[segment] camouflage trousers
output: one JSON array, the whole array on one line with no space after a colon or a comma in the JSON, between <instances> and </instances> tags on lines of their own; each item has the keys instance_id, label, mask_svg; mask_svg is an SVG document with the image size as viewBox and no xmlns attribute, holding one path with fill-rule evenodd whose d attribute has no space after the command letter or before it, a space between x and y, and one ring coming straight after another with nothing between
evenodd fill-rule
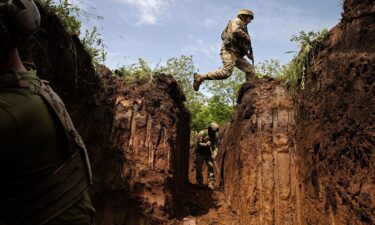
<instances>
[{"instance_id":1,"label":"camouflage trousers","mask_svg":"<svg viewBox=\"0 0 375 225\"><path fill-rule=\"evenodd\" d=\"M203 163L206 162L208 170L208 181L211 182L215 180L214 174L214 170L213 166L214 166L212 157L210 155L202 154L201 154L197 152L196 157L196 178L197 184L203 184L203 180L202 171Z\"/></svg>"},{"instance_id":2,"label":"camouflage trousers","mask_svg":"<svg viewBox=\"0 0 375 225\"><path fill-rule=\"evenodd\" d=\"M250 78L255 76L255 71L254 66L253 66L242 56L231 51L224 49L222 49L220 53L221 59L222 57L223 66L221 69L207 73L207 78L209 79L216 80L220 80L225 79L231 76L234 68L235 66L246 74L246 80L249 80Z\"/></svg>"}]
</instances>

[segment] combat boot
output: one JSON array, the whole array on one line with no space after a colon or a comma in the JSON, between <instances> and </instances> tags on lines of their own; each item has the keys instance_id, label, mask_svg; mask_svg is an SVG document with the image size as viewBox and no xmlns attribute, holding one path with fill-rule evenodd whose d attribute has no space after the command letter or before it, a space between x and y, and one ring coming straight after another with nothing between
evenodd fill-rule
<instances>
[{"instance_id":1,"label":"combat boot","mask_svg":"<svg viewBox=\"0 0 375 225\"><path fill-rule=\"evenodd\" d=\"M196 73L194 73L194 76L193 87L195 91L198 91L201 84L204 80L204 76L200 74Z\"/></svg>"}]
</instances>

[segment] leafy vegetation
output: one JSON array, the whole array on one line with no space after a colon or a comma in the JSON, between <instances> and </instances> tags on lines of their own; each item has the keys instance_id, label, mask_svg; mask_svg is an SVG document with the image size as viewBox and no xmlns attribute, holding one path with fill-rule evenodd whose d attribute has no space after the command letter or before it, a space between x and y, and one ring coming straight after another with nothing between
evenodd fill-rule
<instances>
[{"instance_id":1,"label":"leafy vegetation","mask_svg":"<svg viewBox=\"0 0 375 225\"><path fill-rule=\"evenodd\" d=\"M154 75L158 72L157 68L152 69L144 59L140 58L139 58L137 63L133 63L133 64L127 66L123 66L116 70L115 73L119 75L123 78L126 83L131 83L137 80L145 80L152 84L153 84L153 79Z\"/></svg>"},{"instance_id":2,"label":"leafy vegetation","mask_svg":"<svg viewBox=\"0 0 375 225\"><path fill-rule=\"evenodd\" d=\"M258 63L256 66L256 73L257 77L262 77L266 76L270 77L277 78L281 75L283 71L286 67L285 65L281 65L280 62L280 61L272 59L270 60L266 60L263 62Z\"/></svg>"},{"instance_id":3,"label":"leafy vegetation","mask_svg":"<svg viewBox=\"0 0 375 225\"><path fill-rule=\"evenodd\" d=\"M241 71L236 68L235 68L232 75L228 78L224 80L214 80L210 82L209 81L208 89L213 96L217 95L218 96L222 99L222 101L232 107L234 107L236 102L237 97L237 93L240 87L245 81L245 74Z\"/></svg>"},{"instance_id":4,"label":"leafy vegetation","mask_svg":"<svg viewBox=\"0 0 375 225\"><path fill-rule=\"evenodd\" d=\"M69 2L69 0L61 0L57 1L53 0L39 0L43 5L53 11L61 20L64 27L70 35L75 35L80 36L81 32L82 24L79 18L84 18L88 19L92 17L97 19L101 19L101 17L90 14L82 10L77 6ZM97 27L95 27L91 30L85 29L83 38L81 37L82 44L91 57L95 66L99 64L104 64L107 54L105 45L100 33L98 31Z\"/></svg>"},{"instance_id":5,"label":"leafy vegetation","mask_svg":"<svg viewBox=\"0 0 375 225\"><path fill-rule=\"evenodd\" d=\"M197 132L205 128L211 122L216 122L220 124L225 123L230 121L235 103L237 92L240 86L244 81L244 74L237 69L232 76L225 80L217 81L213 81L201 92L195 92L192 87L193 75L197 71L194 66L192 56L185 56L183 55L179 58L175 58L169 59L164 67L161 67L161 71L172 75L181 83L187 98L187 106L190 110L192 114L192 130ZM204 91L208 89L210 95Z\"/></svg>"},{"instance_id":6,"label":"leafy vegetation","mask_svg":"<svg viewBox=\"0 0 375 225\"><path fill-rule=\"evenodd\" d=\"M100 33L98 31L96 26L95 25L92 31L90 31L87 29L85 30L85 34L81 41L85 49L89 54L91 57L93 61L94 65L103 64L105 63L106 58L107 54L106 47L102 38L101 37Z\"/></svg>"},{"instance_id":7,"label":"leafy vegetation","mask_svg":"<svg viewBox=\"0 0 375 225\"><path fill-rule=\"evenodd\" d=\"M71 4L70 4L68 0L65 0L57 2L53 0L40 0L41 3L45 6L52 10L61 20L64 27L70 35L80 35L81 21L77 18L81 15L81 11L79 7L75 5Z\"/></svg>"},{"instance_id":8,"label":"leafy vegetation","mask_svg":"<svg viewBox=\"0 0 375 225\"><path fill-rule=\"evenodd\" d=\"M179 58L174 58L168 59L165 66L161 66L158 70L160 72L173 75L177 81L181 83L182 87L184 88L184 92L187 97L189 106L193 102L191 101L196 101L199 96L196 96L192 86L193 79L193 75L197 70L194 65L192 56L181 55Z\"/></svg>"},{"instance_id":9,"label":"leafy vegetation","mask_svg":"<svg viewBox=\"0 0 375 225\"><path fill-rule=\"evenodd\" d=\"M320 32L313 32L313 31L306 33L302 30L299 34L299 36L293 35L291 41L298 42L301 50L298 53L294 58L283 71L281 76L284 81L289 85L294 88L298 88L305 89L305 80L306 70L310 67L316 56L316 53L321 43L328 33L327 29L325 29ZM291 51L287 53L292 53Z\"/></svg>"}]
</instances>

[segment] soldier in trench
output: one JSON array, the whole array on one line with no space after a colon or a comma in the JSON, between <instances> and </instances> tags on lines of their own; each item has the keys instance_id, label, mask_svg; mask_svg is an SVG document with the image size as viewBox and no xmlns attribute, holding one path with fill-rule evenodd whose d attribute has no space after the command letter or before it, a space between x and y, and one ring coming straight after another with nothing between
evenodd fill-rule
<instances>
[{"instance_id":1,"label":"soldier in trench","mask_svg":"<svg viewBox=\"0 0 375 225\"><path fill-rule=\"evenodd\" d=\"M208 186L210 189L214 189L215 176L214 175L214 160L218 153L218 139L219 125L213 122L208 125L207 129L203 130L198 133L198 138L196 146L196 180L199 187L203 186L203 182L202 169L203 164L205 161L207 166L208 172Z\"/></svg>"},{"instance_id":2,"label":"soldier in trench","mask_svg":"<svg viewBox=\"0 0 375 225\"><path fill-rule=\"evenodd\" d=\"M238 12L237 18L230 20L228 24L222 33L221 37L222 41L220 55L222 59L223 64L223 68L215 71L210 72L206 74L194 74L193 89L198 92L200 86L204 80L220 80L225 79L231 76L235 66L246 74L246 81L249 81L253 77L255 77L255 71L254 66L247 61L243 56L246 56L254 62L253 54L250 37L247 29L247 25L254 19L254 15L252 11L248 9L243 9Z\"/></svg>"},{"instance_id":3,"label":"soldier in trench","mask_svg":"<svg viewBox=\"0 0 375 225\"><path fill-rule=\"evenodd\" d=\"M40 14L33 0L0 0L0 147L0 225L89 225L93 223L93 215L95 211L91 202L87 189L91 181L91 172L86 150L81 138L76 131L62 101L46 82L38 78L35 70L28 70L20 58L17 45L36 31L40 24Z\"/></svg>"}]
</instances>

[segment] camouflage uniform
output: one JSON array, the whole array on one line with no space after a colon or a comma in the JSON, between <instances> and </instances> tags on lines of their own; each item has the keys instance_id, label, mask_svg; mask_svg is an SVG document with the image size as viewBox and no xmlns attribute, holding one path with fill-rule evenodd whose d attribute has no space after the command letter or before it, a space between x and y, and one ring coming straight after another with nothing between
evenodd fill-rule
<instances>
[{"instance_id":1,"label":"camouflage uniform","mask_svg":"<svg viewBox=\"0 0 375 225\"><path fill-rule=\"evenodd\" d=\"M231 19L222 34L222 42L220 55L222 59L223 64L223 68L218 70L207 73L207 79L219 80L224 79L230 77L233 71L234 67L236 67L242 71L245 72L247 80L254 76L255 76L255 69L244 57L248 52L249 43L246 38L247 37L250 39L247 28L244 22L239 18Z\"/></svg>"},{"instance_id":2,"label":"camouflage uniform","mask_svg":"<svg viewBox=\"0 0 375 225\"><path fill-rule=\"evenodd\" d=\"M206 162L208 170L208 179L209 183L213 183L215 179L214 172L214 164L212 156L213 154L216 155L218 150L217 143L217 139L215 138L210 138L207 130L203 130L198 133L198 138L196 148L196 178L197 184L202 185L203 181L202 170L203 163Z\"/></svg>"}]
</instances>

